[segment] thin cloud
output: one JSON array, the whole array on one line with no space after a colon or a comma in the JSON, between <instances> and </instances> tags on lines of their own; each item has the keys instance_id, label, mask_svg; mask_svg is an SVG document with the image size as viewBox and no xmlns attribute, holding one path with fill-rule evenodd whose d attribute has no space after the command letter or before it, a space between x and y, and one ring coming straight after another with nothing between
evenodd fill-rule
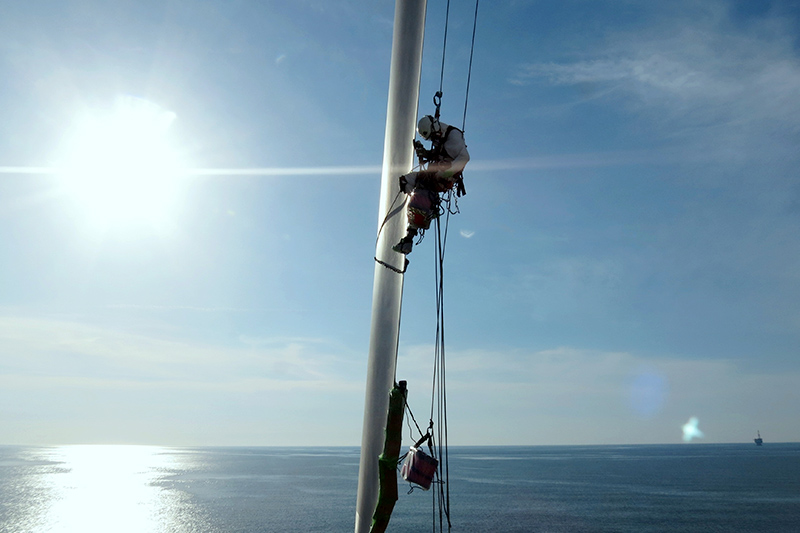
<instances>
[{"instance_id":1,"label":"thin cloud","mask_svg":"<svg viewBox=\"0 0 800 533\"><path fill-rule=\"evenodd\" d=\"M501 431L506 442L546 442L550 439L586 444L585 438L575 427L584 423L598 443L639 442L679 442L676 428L686 421L685 413L697 413L704 421L719 427L708 439L717 442L734 442L746 440L740 433L748 434L757 422L791 417L792 406L800 401L796 384L800 376L795 372L753 374L733 360L697 359L691 360L676 356L649 356L626 352L608 352L562 347L537 351L513 350L447 349L448 404L471 405L470 416L461 422L456 437L467 441L476 434L483 436ZM412 346L404 349L399 360L398 375L408 380L410 408L419 411L426 407L425 389L430 386L430 377L423 369L429 368L434 346ZM766 405L754 400L763 396L762 390L770 390L772 396L781 400ZM788 438L790 433L779 430Z\"/></svg>"},{"instance_id":2,"label":"thin cloud","mask_svg":"<svg viewBox=\"0 0 800 533\"><path fill-rule=\"evenodd\" d=\"M352 358L337 352L331 343L298 339L257 348L245 345L221 346L192 341L175 341L72 322L43 319L0 317L0 402L4 407L4 423L0 430L0 440L7 444L94 442L111 440L130 443L149 442L172 445L266 443L281 445L353 443L352 435L358 435L357 418L341 420L341 411L358 412L358 401L363 399L363 369L354 365ZM315 440L299 433L309 433L312 426ZM313 420L310 424L296 424L300 419Z\"/></svg>"},{"instance_id":3,"label":"thin cloud","mask_svg":"<svg viewBox=\"0 0 800 533\"><path fill-rule=\"evenodd\" d=\"M225 307L211 307L183 306L173 305L169 306L163 305L124 304L111 304L106 306L107 309L129 309L142 310L165 311L193 311L205 313L241 313L254 311L254 309Z\"/></svg>"},{"instance_id":4,"label":"thin cloud","mask_svg":"<svg viewBox=\"0 0 800 533\"><path fill-rule=\"evenodd\" d=\"M349 381L348 358L341 348L319 339L276 339L269 343L242 342L233 346L219 346L133 334L122 331L73 322L42 319L0 317L0 342L3 347L0 363L4 370L0 375L29 376L103 381L108 383L134 381L143 383L156 382L179 384L215 383L232 384L255 380L263 384L282 382L311 381L319 383Z\"/></svg>"},{"instance_id":5,"label":"thin cloud","mask_svg":"<svg viewBox=\"0 0 800 533\"><path fill-rule=\"evenodd\" d=\"M706 16L666 19L655 27L646 27L639 31L611 35L605 45L578 61L557 63L530 63L521 65L512 81L522 85L543 80L554 85L575 85L601 95L600 99L617 102L630 112L652 117L652 123L663 129L665 135L693 137L707 145L725 146L729 153L742 149L753 154L767 145L773 149L781 133L793 135L779 149L794 149L794 136L800 127L800 68L789 24L777 16L755 19L746 25L736 23L721 5L713 4L707 9Z\"/></svg>"}]
</instances>

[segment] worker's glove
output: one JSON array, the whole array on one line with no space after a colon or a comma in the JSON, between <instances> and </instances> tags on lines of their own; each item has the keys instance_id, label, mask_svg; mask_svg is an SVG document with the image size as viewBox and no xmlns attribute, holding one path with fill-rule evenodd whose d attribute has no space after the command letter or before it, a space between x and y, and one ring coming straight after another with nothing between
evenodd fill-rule
<instances>
[{"instance_id":1,"label":"worker's glove","mask_svg":"<svg viewBox=\"0 0 800 533\"><path fill-rule=\"evenodd\" d=\"M414 142L414 146L417 157L422 158L426 158L428 152L420 141L416 140Z\"/></svg>"},{"instance_id":2,"label":"worker's glove","mask_svg":"<svg viewBox=\"0 0 800 533\"><path fill-rule=\"evenodd\" d=\"M405 175L403 175L399 177L399 187L402 192L407 193L409 192L406 189L408 185L408 183Z\"/></svg>"}]
</instances>

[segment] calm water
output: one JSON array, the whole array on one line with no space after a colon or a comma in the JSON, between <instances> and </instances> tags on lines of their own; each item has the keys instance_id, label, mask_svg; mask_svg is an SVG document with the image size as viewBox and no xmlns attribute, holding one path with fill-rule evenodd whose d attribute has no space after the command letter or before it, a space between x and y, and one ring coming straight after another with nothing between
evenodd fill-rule
<instances>
[{"instance_id":1,"label":"calm water","mask_svg":"<svg viewBox=\"0 0 800 533\"><path fill-rule=\"evenodd\" d=\"M50 448L0 447L0 532L135 532L206 533L261 532L345 532L353 530L358 460L357 448L165 448L130 446L71 446ZM450 449L450 480L453 532L800 532L800 444L701 445L554 447L483 447ZM408 484L400 483L400 498L388 531L432 531L432 494L418 490L406 495Z\"/></svg>"}]
</instances>

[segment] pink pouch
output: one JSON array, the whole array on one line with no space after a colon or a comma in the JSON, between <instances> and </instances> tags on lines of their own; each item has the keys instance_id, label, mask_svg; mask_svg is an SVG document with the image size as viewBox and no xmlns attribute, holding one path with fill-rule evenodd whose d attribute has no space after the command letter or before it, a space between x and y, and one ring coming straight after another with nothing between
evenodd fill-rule
<instances>
[{"instance_id":1,"label":"pink pouch","mask_svg":"<svg viewBox=\"0 0 800 533\"><path fill-rule=\"evenodd\" d=\"M411 447L401 468L401 474L404 479L409 482L418 485L425 490L429 490L438 465L438 461L417 448Z\"/></svg>"}]
</instances>

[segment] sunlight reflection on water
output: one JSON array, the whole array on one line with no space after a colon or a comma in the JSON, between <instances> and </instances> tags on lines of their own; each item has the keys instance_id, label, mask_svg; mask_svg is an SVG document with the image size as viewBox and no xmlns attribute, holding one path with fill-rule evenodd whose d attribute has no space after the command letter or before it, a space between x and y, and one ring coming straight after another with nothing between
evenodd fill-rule
<instances>
[{"instance_id":1,"label":"sunlight reflection on water","mask_svg":"<svg viewBox=\"0 0 800 533\"><path fill-rule=\"evenodd\" d=\"M63 446L48 451L44 457L53 465L42 477L43 488L50 494L49 503L39 522L43 531L94 533L92 532L140 532L173 531L180 528L179 503L174 492L167 491L158 486L158 480L178 466L175 457L161 448L148 446L88 445L84 446Z\"/></svg>"}]
</instances>

